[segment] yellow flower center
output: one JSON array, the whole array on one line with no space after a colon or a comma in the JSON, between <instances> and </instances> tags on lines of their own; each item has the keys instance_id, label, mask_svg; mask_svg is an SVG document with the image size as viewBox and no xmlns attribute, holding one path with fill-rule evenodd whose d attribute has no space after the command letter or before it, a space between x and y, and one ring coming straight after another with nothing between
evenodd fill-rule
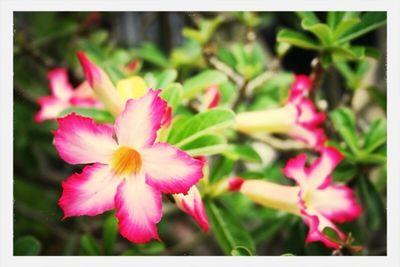
<instances>
[{"instance_id":1,"label":"yellow flower center","mask_svg":"<svg viewBox=\"0 0 400 267\"><path fill-rule=\"evenodd\" d=\"M136 150L126 147L120 147L113 153L111 162L111 166L114 173L114 174L119 175L129 175L137 173L140 171L142 164L141 156L140 155Z\"/></svg>"}]
</instances>

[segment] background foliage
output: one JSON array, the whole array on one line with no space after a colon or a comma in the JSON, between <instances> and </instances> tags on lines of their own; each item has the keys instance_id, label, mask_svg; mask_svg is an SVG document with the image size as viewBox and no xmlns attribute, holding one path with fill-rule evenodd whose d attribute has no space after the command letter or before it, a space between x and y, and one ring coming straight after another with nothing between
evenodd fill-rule
<instances>
[{"instance_id":1,"label":"background foliage","mask_svg":"<svg viewBox=\"0 0 400 267\"><path fill-rule=\"evenodd\" d=\"M153 242L143 245L133 245L119 235L113 214L109 213L91 218L81 217L62 220L62 213L57 203L61 193L61 181L80 168L63 163L52 144L52 132L56 127L55 122L35 123L32 118L38 109L37 97L49 94L47 70L60 66L68 68L74 86L84 79L76 57L76 52L81 49L105 69L115 82L125 76L121 68L134 61L136 65L135 72L145 78L150 87L167 89L162 93L173 105L176 117L168 141L195 155L211 155L208 179L212 185L234 173L246 178L264 178L283 184L290 184L280 171L288 159L299 152L280 148L256 140L245 139L228 130L216 135L215 130L223 129L233 121L233 113L226 108L233 108L235 112L247 110L261 110L281 105L286 97L293 78L292 73L315 73L320 71L321 85L314 98L321 108L327 108L329 119L325 126L332 144L341 150L345 158L334 174L334 179L353 187L365 210L359 220L340 226L354 236L355 243L364 247L363 255L386 255L386 96L385 66L386 44L386 14L381 12L287 13L83 13L15 13L14 64L14 255L25 255L260 255L331 255L331 251L319 244L305 245L306 227L299 217L257 206L239 194L228 194L214 200L211 193L205 195L206 210L212 227L212 232L204 234L190 217L178 210L173 203L166 201L159 230L163 243ZM218 84L221 92L220 108L194 116L192 108L199 104L198 94L213 84ZM107 114L95 112L89 114L100 122L108 122ZM189 100L190 106L180 105L180 99ZM221 64L229 69L220 69Z\"/></svg>"}]
</instances>

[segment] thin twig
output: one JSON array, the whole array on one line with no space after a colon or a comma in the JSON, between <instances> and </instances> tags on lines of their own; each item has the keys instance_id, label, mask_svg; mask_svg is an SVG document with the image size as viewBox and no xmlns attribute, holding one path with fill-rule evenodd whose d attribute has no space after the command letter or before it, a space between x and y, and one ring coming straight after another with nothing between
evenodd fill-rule
<instances>
[{"instance_id":1,"label":"thin twig","mask_svg":"<svg viewBox=\"0 0 400 267\"><path fill-rule=\"evenodd\" d=\"M210 56L208 60L211 65L218 70L219 70L227 75L238 87L238 88L242 88L245 83L245 79L241 75L237 73L229 66L223 62L218 59L218 58L214 56Z\"/></svg>"}]
</instances>

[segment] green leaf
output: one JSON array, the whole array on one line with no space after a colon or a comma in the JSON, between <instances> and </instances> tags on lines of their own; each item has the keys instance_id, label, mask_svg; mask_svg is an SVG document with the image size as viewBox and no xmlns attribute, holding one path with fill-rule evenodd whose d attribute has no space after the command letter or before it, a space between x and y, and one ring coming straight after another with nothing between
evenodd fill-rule
<instances>
[{"instance_id":1,"label":"green leaf","mask_svg":"<svg viewBox=\"0 0 400 267\"><path fill-rule=\"evenodd\" d=\"M229 147L224 153L225 156L235 161L240 160L244 160L250 162L261 163L262 161L261 157L258 154L254 148L249 145L238 145L234 144L236 145L230 145Z\"/></svg>"},{"instance_id":2,"label":"green leaf","mask_svg":"<svg viewBox=\"0 0 400 267\"><path fill-rule=\"evenodd\" d=\"M286 29L280 30L277 36L277 41L280 42L284 42L290 44L294 46L299 47L306 49L320 50L322 48L316 41L301 33L292 30Z\"/></svg>"},{"instance_id":3,"label":"green leaf","mask_svg":"<svg viewBox=\"0 0 400 267\"><path fill-rule=\"evenodd\" d=\"M358 172L356 165L351 162L347 160L344 160L336 167L332 175L334 180L335 181L343 183L347 183L352 179L357 176Z\"/></svg>"},{"instance_id":4,"label":"green leaf","mask_svg":"<svg viewBox=\"0 0 400 267\"><path fill-rule=\"evenodd\" d=\"M166 101L172 108L175 112L175 110L180 103L183 93L183 88L181 84L177 83L173 83L164 88L160 94L160 97Z\"/></svg>"},{"instance_id":5,"label":"green leaf","mask_svg":"<svg viewBox=\"0 0 400 267\"><path fill-rule=\"evenodd\" d=\"M381 91L376 87L375 86L371 86L367 88L367 90L371 98L374 99L377 104L386 112L387 106L387 99L386 94Z\"/></svg>"},{"instance_id":6,"label":"green leaf","mask_svg":"<svg viewBox=\"0 0 400 267\"><path fill-rule=\"evenodd\" d=\"M359 152L359 148L358 141L357 132L355 124L355 117L353 113L350 109L346 108L340 108L333 111L329 115L333 123L334 127L339 133L345 142L352 152L353 154L357 155Z\"/></svg>"},{"instance_id":7,"label":"green leaf","mask_svg":"<svg viewBox=\"0 0 400 267\"><path fill-rule=\"evenodd\" d=\"M369 128L367 133L365 134L364 143L364 151L367 153L371 153L375 150L381 146L386 143L386 132L387 127L386 120L382 118L381 118L374 121Z\"/></svg>"},{"instance_id":8,"label":"green leaf","mask_svg":"<svg viewBox=\"0 0 400 267\"><path fill-rule=\"evenodd\" d=\"M114 65L110 64L102 64L102 66L107 74L108 74L112 82L115 84L120 80L125 78L125 74L118 68Z\"/></svg>"},{"instance_id":9,"label":"green leaf","mask_svg":"<svg viewBox=\"0 0 400 267\"><path fill-rule=\"evenodd\" d=\"M325 236L330 240L336 243L340 244L344 243L343 242L340 238L336 231L332 228L327 226L327 227L324 228L322 232L324 236Z\"/></svg>"},{"instance_id":10,"label":"green leaf","mask_svg":"<svg viewBox=\"0 0 400 267\"><path fill-rule=\"evenodd\" d=\"M178 75L177 70L173 69L167 69L169 70L165 70L158 75L157 76L157 83L155 87L156 89L163 88L169 85L175 81Z\"/></svg>"},{"instance_id":11,"label":"green leaf","mask_svg":"<svg viewBox=\"0 0 400 267\"><path fill-rule=\"evenodd\" d=\"M333 56L337 58L339 58L339 60L345 59L352 60L360 60L364 58L365 56L365 47L357 46L348 47L342 46L336 46L332 48Z\"/></svg>"},{"instance_id":12,"label":"green leaf","mask_svg":"<svg viewBox=\"0 0 400 267\"><path fill-rule=\"evenodd\" d=\"M59 115L59 117L63 117L71 113L75 113L82 116L89 117L95 120L96 122L101 123L112 123L114 122L114 118L112 114L107 111L93 108L73 107L63 110Z\"/></svg>"},{"instance_id":13,"label":"green leaf","mask_svg":"<svg viewBox=\"0 0 400 267\"><path fill-rule=\"evenodd\" d=\"M14 256L34 256L39 255L42 248L41 244L38 239L32 236L24 236L19 238L14 241L14 246L13 250Z\"/></svg>"},{"instance_id":14,"label":"green leaf","mask_svg":"<svg viewBox=\"0 0 400 267\"><path fill-rule=\"evenodd\" d=\"M206 70L186 80L183 85L184 91L183 97L186 98L190 99L194 97L203 90L212 85L218 85L227 81L227 76L223 73L219 71L215 70Z\"/></svg>"},{"instance_id":15,"label":"green leaf","mask_svg":"<svg viewBox=\"0 0 400 267\"><path fill-rule=\"evenodd\" d=\"M232 81L228 81L223 83L222 82L219 86L219 90L221 95L220 101L220 105L229 105L237 98L238 92L236 85L231 82Z\"/></svg>"},{"instance_id":16,"label":"green leaf","mask_svg":"<svg viewBox=\"0 0 400 267\"><path fill-rule=\"evenodd\" d=\"M381 197L379 193L375 187L370 181L367 176L364 176L359 179L357 179L358 183L357 184L357 188L361 198L364 210L363 214L366 216L367 224L370 229L375 230L379 228L386 220L386 214L383 202Z\"/></svg>"},{"instance_id":17,"label":"green leaf","mask_svg":"<svg viewBox=\"0 0 400 267\"><path fill-rule=\"evenodd\" d=\"M168 67L169 63L168 60L162 51L160 51L158 47L155 45L151 43L145 43L145 44L140 47L141 48L136 48L132 50L133 56L135 56L151 63L160 67L164 68Z\"/></svg>"},{"instance_id":18,"label":"green leaf","mask_svg":"<svg viewBox=\"0 0 400 267\"><path fill-rule=\"evenodd\" d=\"M331 30L326 24L320 23L315 23L312 21L308 19L304 19L301 24L302 28L313 33L321 42L323 45L328 46L332 44L333 42L333 34Z\"/></svg>"},{"instance_id":19,"label":"green leaf","mask_svg":"<svg viewBox=\"0 0 400 267\"><path fill-rule=\"evenodd\" d=\"M368 32L378 28L386 24L386 12L366 12L361 18L361 22L354 26L349 29L346 33L342 35L343 36L336 41L339 43L345 43L365 34Z\"/></svg>"},{"instance_id":20,"label":"green leaf","mask_svg":"<svg viewBox=\"0 0 400 267\"><path fill-rule=\"evenodd\" d=\"M174 145L180 147L191 142L196 139L204 135L208 134L215 133L221 130L230 127L234 122L235 116L232 110L221 108L215 108L198 114L187 120L181 127L179 132L175 131L171 132L169 140L169 143Z\"/></svg>"},{"instance_id":21,"label":"green leaf","mask_svg":"<svg viewBox=\"0 0 400 267\"><path fill-rule=\"evenodd\" d=\"M224 208L222 205L218 205L209 201L206 201L206 208L210 221L212 227L211 228L217 241L225 253L228 255L236 256L241 255L253 255L255 252L255 247L253 242L247 230L243 227L239 221L237 221L237 217L230 213L228 209Z\"/></svg>"},{"instance_id":22,"label":"green leaf","mask_svg":"<svg viewBox=\"0 0 400 267\"><path fill-rule=\"evenodd\" d=\"M84 234L81 238L81 246L87 255L95 256L100 255L100 251L95 241L92 236L93 235L88 234Z\"/></svg>"},{"instance_id":23,"label":"green leaf","mask_svg":"<svg viewBox=\"0 0 400 267\"><path fill-rule=\"evenodd\" d=\"M360 22L360 19L358 18L349 18L351 19L341 20L340 22L335 29L333 35L335 40L336 40L342 36L345 33L352 27Z\"/></svg>"},{"instance_id":24,"label":"green leaf","mask_svg":"<svg viewBox=\"0 0 400 267\"><path fill-rule=\"evenodd\" d=\"M342 20L345 14L345 12L330 11L327 15L327 23L330 28L334 30L336 27Z\"/></svg>"},{"instance_id":25,"label":"green leaf","mask_svg":"<svg viewBox=\"0 0 400 267\"><path fill-rule=\"evenodd\" d=\"M113 255L114 253L114 249L116 240L118 233L118 225L116 217L112 213L106 220L103 227L103 246L105 255Z\"/></svg>"},{"instance_id":26,"label":"green leaf","mask_svg":"<svg viewBox=\"0 0 400 267\"><path fill-rule=\"evenodd\" d=\"M314 12L296 12L297 15L303 20L307 19L308 21L309 19L310 23L315 24L319 23L320 21Z\"/></svg>"},{"instance_id":27,"label":"green leaf","mask_svg":"<svg viewBox=\"0 0 400 267\"><path fill-rule=\"evenodd\" d=\"M223 178L227 177L231 174L233 170L236 162L228 158L222 156L213 161L211 166L210 173L209 177L210 183L215 183Z\"/></svg>"},{"instance_id":28,"label":"green leaf","mask_svg":"<svg viewBox=\"0 0 400 267\"><path fill-rule=\"evenodd\" d=\"M208 135L206 135L202 136L191 142L181 147L181 149L185 150L187 153L194 157L201 156L207 156L217 154L222 152L226 150L228 146L227 143L226 138L220 135L212 134Z\"/></svg>"}]
</instances>

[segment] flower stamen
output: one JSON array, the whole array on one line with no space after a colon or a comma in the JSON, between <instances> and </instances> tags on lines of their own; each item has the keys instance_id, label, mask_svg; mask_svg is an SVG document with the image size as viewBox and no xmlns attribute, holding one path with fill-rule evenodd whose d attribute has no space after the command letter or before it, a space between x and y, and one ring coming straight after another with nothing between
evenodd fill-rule
<instances>
[{"instance_id":1,"label":"flower stamen","mask_svg":"<svg viewBox=\"0 0 400 267\"><path fill-rule=\"evenodd\" d=\"M116 175L129 175L138 173L140 171L142 164L142 162L140 154L135 150L131 148L122 146L124 147L122 147L118 148L113 154L111 162L111 166L113 171Z\"/></svg>"}]
</instances>

